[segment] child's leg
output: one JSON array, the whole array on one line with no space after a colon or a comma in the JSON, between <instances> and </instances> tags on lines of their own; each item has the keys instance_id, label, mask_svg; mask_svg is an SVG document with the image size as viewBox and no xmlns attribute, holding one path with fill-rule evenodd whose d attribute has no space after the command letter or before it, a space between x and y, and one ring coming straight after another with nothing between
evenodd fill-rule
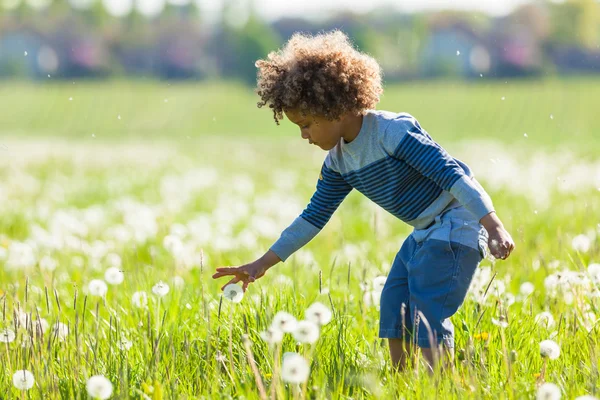
<instances>
[{"instance_id":1,"label":"child's leg","mask_svg":"<svg viewBox=\"0 0 600 400\"><path fill-rule=\"evenodd\" d=\"M392 365L394 370L401 371L406 369L408 360L410 360L413 354L413 345L410 340L405 340L397 338L389 338L389 348Z\"/></svg>"},{"instance_id":2,"label":"child's leg","mask_svg":"<svg viewBox=\"0 0 600 400\"><path fill-rule=\"evenodd\" d=\"M436 368L436 361L441 364L440 369L443 370L454 371L454 348L442 345L442 346L430 348L421 348L421 351L430 368L429 371L431 374ZM434 356L434 351L438 352Z\"/></svg>"}]
</instances>

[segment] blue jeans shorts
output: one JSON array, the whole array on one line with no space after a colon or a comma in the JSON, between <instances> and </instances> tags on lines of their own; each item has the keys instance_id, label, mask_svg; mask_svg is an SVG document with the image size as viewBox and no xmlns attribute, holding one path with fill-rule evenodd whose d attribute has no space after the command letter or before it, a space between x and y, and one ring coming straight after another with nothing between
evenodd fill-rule
<instances>
[{"instance_id":1,"label":"blue jeans shorts","mask_svg":"<svg viewBox=\"0 0 600 400\"><path fill-rule=\"evenodd\" d=\"M463 303L476 269L485 256L488 236L485 229L470 212L461 206L446 211L436 217L433 225L423 229L415 229L404 242L395 258L381 294L379 338L399 338L416 343L419 347L428 348L433 344L438 346L442 343L448 347L454 347L454 327L450 318ZM430 334L421 315L426 319L430 329ZM416 332L414 326L418 314L419 318Z\"/></svg>"}]
</instances>

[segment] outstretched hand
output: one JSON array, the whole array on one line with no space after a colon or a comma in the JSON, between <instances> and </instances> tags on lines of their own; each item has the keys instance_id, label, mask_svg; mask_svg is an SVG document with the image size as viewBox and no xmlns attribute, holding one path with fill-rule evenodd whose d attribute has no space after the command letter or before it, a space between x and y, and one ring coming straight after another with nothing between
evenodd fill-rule
<instances>
[{"instance_id":1,"label":"outstretched hand","mask_svg":"<svg viewBox=\"0 0 600 400\"><path fill-rule=\"evenodd\" d=\"M250 263L237 267L220 267L216 268L216 273L211 277L215 279L224 276L233 276L233 278L227 283L221 287L222 291L228 284L234 284L238 282L243 282L242 289L245 292L249 284L264 275L267 269L264 267L254 263Z\"/></svg>"}]
</instances>

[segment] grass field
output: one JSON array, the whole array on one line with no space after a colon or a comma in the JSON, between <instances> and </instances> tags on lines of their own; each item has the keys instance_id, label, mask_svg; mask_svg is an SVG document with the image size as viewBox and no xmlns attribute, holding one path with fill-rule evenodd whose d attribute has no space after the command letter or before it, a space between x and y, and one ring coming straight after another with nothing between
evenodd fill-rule
<instances>
[{"instance_id":1,"label":"grass field","mask_svg":"<svg viewBox=\"0 0 600 400\"><path fill-rule=\"evenodd\" d=\"M313 192L325 152L303 142L288 120L277 128L268 110L258 110L252 90L233 84L84 83L0 84L0 386L0 398L87 399L87 379L100 374L112 382L111 398L260 399L258 382L281 398L349 399L372 398L534 398L543 382L555 383L566 400L585 395L600 397L600 309L600 124L594 99L600 98L600 80L582 79L570 81L451 83L414 84L388 87L379 109L410 112L450 153L469 164L494 201L496 210L516 242L516 250L507 261L483 260L464 305L452 318L456 331L455 373L431 380L421 360L403 374L391 375L387 344L378 338L378 285L410 229L355 191L350 194L321 233L309 244L250 286L239 304L222 297L221 282L210 279L215 267L249 262L262 255L305 206ZM302 320L308 307L318 301L334 313L314 344L301 344L289 333L279 345L271 346L261 336L280 310ZM300 352L310 363L307 385L282 382L281 357L286 352ZM18 370L30 370L35 383L28 391L19 391L12 382ZM560 344L560 354L556 360L540 357L540 342L548 338ZM257 369L252 370L243 336L248 338ZM505 318L507 327L496 324Z\"/></svg>"}]
</instances>

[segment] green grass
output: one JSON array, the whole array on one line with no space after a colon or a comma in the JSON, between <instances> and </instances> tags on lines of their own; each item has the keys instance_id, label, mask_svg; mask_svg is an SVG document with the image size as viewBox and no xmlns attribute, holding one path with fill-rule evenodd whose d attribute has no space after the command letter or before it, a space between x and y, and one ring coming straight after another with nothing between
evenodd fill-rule
<instances>
[{"instance_id":1,"label":"green grass","mask_svg":"<svg viewBox=\"0 0 600 400\"><path fill-rule=\"evenodd\" d=\"M565 399L589 393L599 397L599 323L587 330L582 313L590 311L600 318L598 297L575 286L554 297L545 287L545 277L565 269L584 272L589 264L600 261L600 205L596 170L599 129L593 102L600 92L597 80L464 84L412 84L388 89L380 108L412 112L445 147L471 165L487 165L489 157L511 157L524 176L539 176L553 167L553 155L572 153L582 162L584 179L571 191L559 190L558 179L531 179L541 197L498 181L492 170L478 175L493 199L498 213L518 245L507 261L481 263L515 295L526 280L536 285L534 295L509 305L491 289L481 305L470 296L454 317L456 349L455 374L431 380L421 362L400 375L392 375L386 342L377 338L379 310L366 304L360 283L386 273L410 228L353 191L320 234L303 249L250 286L239 305L221 298L220 287L226 281L210 279L217 266L243 264L262 254L309 201L325 153L302 143L288 121L276 128L267 110L257 110L252 92L232 84L193 85L136 83L2 84L0 91L0 202L0 328L16 329L17 339L9 344L0 343L0 398L19 398L23 394L12 386L13 371L30 369L37 383L23 398L86 399L85 380L96 373L106 376L114 385L113 398L259 399L255 377L248 363L241 335L248 334L261 378L268 390L274 384L281 398L294 398L293 387L273 378L275 364L272 350L259 336L278 311L287 311L302 320L306 307L319 300L335 314L314 346L299 345L287 334L279 351L305 353L312 363L307 395L315 399L406 398L533 398L543 365L538 343L554 334L561 347L560 357L546 365L545 380L559 385ZM85 294L90 280L103 278L114 254L120 255L125 281L109 288L105 298ZM61 342L48 330L40 337L24 326L14 328L17 312L70 326L68 338ZM183 226L189 231L181 241L190 247L189 259L172 256L163 238ZM11 268L8 257L25 240L35 244L31 265ZM550 330L533 321L541 311L550 311L557 322ZM592 244L587 252L574 251L572 239L586 233ZM148 308L135 308L131 297L136 290L148 292ZM160 280L170 284L170 292L159 301L150 289ZM510 325L503 331L491 321L506 314ZM45 255L58 262L55 271L43 269ZM134 343L129 352L117 348L122 336ZM140 240L120 236L122 229L140 232ZM481 140L482 151L474 152L464 145ZM246 230L254 235L256 242L238 240ZM532 154L547 154L545 162L534 164ZM181 288L172 283L175 275L184 279ZM501 156L488 149L504 149Z\"/></svg>"}]
</instances>

